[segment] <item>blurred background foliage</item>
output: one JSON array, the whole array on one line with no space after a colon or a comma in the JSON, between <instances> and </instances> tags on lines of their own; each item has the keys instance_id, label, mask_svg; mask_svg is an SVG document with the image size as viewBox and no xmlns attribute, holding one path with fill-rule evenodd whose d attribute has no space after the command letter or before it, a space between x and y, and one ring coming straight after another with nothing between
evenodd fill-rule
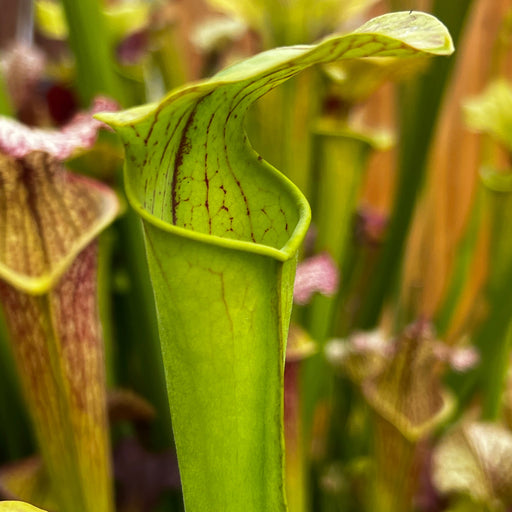
<instances>
[{"instance_id":1,"label":"blurred background foliage","mask_svg":"<svg viewBox=\"0 0 512 512\"><path fill-rule=\"evenodd\" d=\"M512 382L509 369L512 334L511 172L512 128L512 1L508 0L297 0L293 1L167 0L56 1L4 0L0 20L0 112L33 126L60 127L80 109L86 109L97 94L109 95L124 107L157 100L169 89L210 75L238 59L277 45L308 44L331 32L353 29L371 16L398 10L422 10L436 15L450 29L456 48L455 55L405 65L392 59L359 61L310 70L265 96L252 111L246 128L256 150L297 184L312 203L313 223L299 268L286 371L285 406L289 511L293 512L512 511ZM153 303L139 221L125 204L119 219L100 237L100 307L104 334L117 511L182 511L177 464L174 454ZM48 477L39 460L3 322L0 329L0 491L3 499L19 499L57 511ZM112 134L104 131L92 149L67 161L68 168L103 181L117 191L122 200L121 149ZM321 292L300 299L301 285ZM309 268L308 259L328 255Z\"/></svg>"}]
</instances>

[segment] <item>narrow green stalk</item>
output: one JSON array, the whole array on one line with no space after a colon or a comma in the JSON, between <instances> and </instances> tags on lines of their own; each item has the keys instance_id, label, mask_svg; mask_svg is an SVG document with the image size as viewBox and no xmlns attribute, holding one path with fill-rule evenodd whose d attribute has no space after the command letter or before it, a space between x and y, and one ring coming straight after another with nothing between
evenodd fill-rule
<instances>
[{"instance_id":1,"label":"narrow green stalk","mask_svg":"<svg viewBox=\"0 0 512 512\"><path fill-rule=\"evenodd\" d=\"M166 89L170 90L179 86L185 83L187 79L187 74L184 59L184 53L182 50L178 39L177 30L175 26L164 25L163 27L159 28L152 33L152 39L157 49L153 53L153 57L160 69Z\"/></svg>"},{"instance_id":2,"label":"narrow green stalk","mask_svg":"<svg viewBox=\"0 0 512 512\"><path fill-rule=\"evenodd\" d=\"M512 323L509 318L512 318L512 308L510 309L508 326L504 331L502 337L496 345L494 350L490 351L488 364L486 365L485 374L482 379L483 396L482 411L482 419L486 421L499 421L501 416L503 392L506 384L510 363L510 357L512 349Z\"/></svg>"},{"instance_id":3,"label":"narrow green stalk","mask_svg":"<svg viewBox=\"0 0 512 512\"><path fill-rule=\"evenodd\" d=\"M475 251L482 222L482 190L478 189L476 195L465 232L457 249L449 283L444 295L442 305L438 309L436 316L435 324L440 337L443 338L450 327L450 322L452 321L461 298L466 288L475 256Z\"/></svg>"},{"instance_id":4,"label":"narrow green stalk","mask_svg":"<svg viewBox=\"0 0 512 512\"><path fill-rule=\"evenodd\" d=\"M306 457L303 433L304 426L303 417L303 397L301 391L301 370L305 359L312 355L316 350L316 345L306 333L292 324L288 339L284 378L284 419L285 451L286 496L290 512L307 512L308 508L308 494Z\"/></svg>"},{"instance_id":5,"label":"narrow green stalk","mask_svg":"<svg viewBox=\"0 0 512 512\"><path fill-rule=\"evenodd\" d=\"M485 333L486 329L484 325L484 335L477 337L475 341L481 353L482 365L480 372L480 380L483 392L482 401L482 419L493 421L498 419L501 411L502 397L509 365L512 345L512 292L509 284L512 277L512 242L509 236L510 225L512 217L512 172L500 173L485 168L482 172L482 179L485 186L486 198L486 205L489 211L491 240L490 252L492 261L489 271L488 285L488 304L491 310L490 317L485 323L492 333Z\"/></svg>"},{"instance_id":6,"label":"narrow green stalk","mask_svg":"<svg viewBox=\"0 0 512 512\"><path fill-rule=\"evenodd\" d=\"M500 173L485 167L482 172L484 202L483 206L490 235L490 253L492 258L487 285L483 293L483 298L489 311L488 315L473 336L473 341L480 352L481 363L477 369L464 377L453 376L451 380L462 403L469 399L477 384L480 384L482 391L482 414L484 418L492 420L497 418L501 409L501 399L510 352L510 326L512 318L512 292L509 284L512 279L512 244L508 235L511 217L512 183L510 172Z\"/></svg>"},{"instance_id":7,"label":"narrow green stalk","mask_svg":"<svg viewBox=\"0 0 512 512\"><path fill-rule=\"evenodd\" d=\"M112 254L114 242L114 234L112 230L108 229L99 237L98 264L98 307L102 329L106 376L106 384L108 388L112 388L116 384L117 378L115 366L115 349L113 335L111 294L112 294L112 277L111 273L112 263Z\"/></svg>"},{"instance_id":8,"label":"narrow green stalk","mask_svg":"<svg viewBox=\"0 0 512 512\"><path fill-rule=\"evenodd\" d=\"M312 177L311 172L311 152L312 136L310 128L318 114L320 105L321 78L315 69L311 69L301 75L294 80L290 81L283 85L282 107L284 128L283 139L284 146L281 150L284 154L283 166L279 167L304 194L308 200L311 196ZM310 93L315 90L315 94Z\"/></svg>"},{"instance_id":9,"label":"narrow green stalk","mask_svg":"<svg viewBox=\"0 0 512 512\"><path fill-rule=\"evenodd\" d=\"M427 73L417 79L409 93L403 94L405 89L411 89L411 84L403 86L400 98L401 126L401 146L399 158L399 176L394 205L391 213L386 241L374 272L370 289L362 306L357 326L363 329L371 329L377 324L386 298L393 288L402 262L404 247L417 199L423 183L426 171L427 157L444 91L456 59L450 59L439 59L432 63ZM449 2L442 0L435 0L432 13L446 24L456 45L460 37L466 17L472 4L472 0L460 0Z\"/></svg>"},{"instance_id":10,"label":"narrow green stalk","mask_svg":"<svg viewBox=\"0 0 512 512\"><path fill-rule=\"evenodd\" d=\"M320 127L315 148L318 161L316 204L314 220L318 232L315 249L317 253L327 251L336 263L339 269L343 269L346 263L345 259L347 246L350 240L352 226L358 195L372 145L370 140L347 129L339 128L326 120ZM336 308L336 299L316 295L310 307L308 327L311 334L317 342L323 343L332 330Z\"/></svg>"},{"instance_id":11,"label":"narrow green stalk","mask_svg":"<svg viewBox=\"0 0 512 512\"><path fill-rule=\"evenodd\" d=\"M447 382L454 391L458 399L457 415L462 415L469 402L476 393L483 389L482 402L486 417L493 418L500 410L499 403L503 392L502 367L509 359L503 356L510 349L508 334L511 317L511 295L508 283L512 282L512 273L510 270L504 278L504 285L491 296L487 296L489 307L489 313L484 322L478 329L472 338L473 343L480 352L481 362L477 368L463 375L454 373L448 376ZM490 378L490 371L497 371L498 373Z\"/></svg>"},{"instance_id":12,"label":"narrow green stalk","mask_svg":"<svg viewBox=\"0 0 512 512\"><path fill-rule=\"evenodd\" d=\"M371 147L370 141L351 132L343 125L341 129L334 120L324 119L319 125L315 139L314 148L318 160L317 171L316 209L314 221L317 228L316 252L327 251L341 270L346 267L346 256L358 194ZM332 393L332 377L322 353L327 337L332 334L339 303L338 298L318 295L314 297L307 313L307 322L308 330L320 347L319 353L305 362L302 372L304 403L304 420L308 434L314 414L314 410L320 399L326 400ZM341 279L341 289L346 283L342 274Z\"/></svg>"},{"instance_id":13,"label":"narrow green stalk","mask_svg":"<svg viewBox=\"0 0 512 512\"><path fill-rule=\"evenodd\" d=\"M305 456L303 442L302 422L301 399L299 390L300 384L300 361L287 361L285 369L284 388L284 400L285 406L284 411L286 471L286 491L288 506L290 512L305 512L307 509L306 488Z\"/></svg>"},{"instance_id":14,"label":"narrow green stalk","mask_svg":"<svg viewBox=\"0 0 512 512\"><path fill-rule=\"evenodd\" d=\"M99 0L62 0L69 29L69 43L73 51L76 62L76 85L82 104L87 107L97 94L105 94L115 99L124 105L127 101L118 76L115 71L117 65L115 59L102 9L103 2Z\"/></svg>"},{"instance_id":15,"label":"narrow green stalk","mask_svg":"<svg viewBox=\"0 0 512 512\"><path fill-rule=\"evenodd\" d=\"M465 105L466 122L470 128L485 135L482 156L480 197L483 207L482 224L489 239L489 264L487 281L479 302L485 305L487 315L479 325L473 337L473 341L480 351L481 361L480 366L465 378L452 376L451 380L458 393L461 404L459 411L475 390L477 383L482 391L482 414L485 419L495 420L499 415L506 370L510 354L510 336L509 331L512 318L511 300L512 294L509 284L512 279L512 242L510 238L510 227L512 219L512 172L510 166L503 168L502 150L511 151L510 130L512 91L509 84L503 80L497 79L492 82L482 94L467 101ZM500 44L497 43L494 54L494 67L499 68Z\"/></svg>"}]
</instances>

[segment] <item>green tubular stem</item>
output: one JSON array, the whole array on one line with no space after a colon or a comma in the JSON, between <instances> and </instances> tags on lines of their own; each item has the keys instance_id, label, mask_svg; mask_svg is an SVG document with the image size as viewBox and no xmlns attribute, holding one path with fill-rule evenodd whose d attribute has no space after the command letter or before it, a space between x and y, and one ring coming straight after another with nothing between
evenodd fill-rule
<instances>
[{"instance_id":1,"label":"green tubular stem","mask_svg":"<svg viewBox=\"0 0 512 512\"><path fill-rule=\"evenodd\" d=\"M488 354L489 359L482 385L483 390L482 419L485 421L499 421L502 409L502 400L504 389L506 384L509 367L510 356L512 348L512 311L510 311L508 326L504 331L500 340L495 349Z\"/></svg>"},{"instance_id":2,"label":"green tubular stem","mask_svg":"<svg viewBox=\"0 0 512 512\"><path fill-rule=\"evenodd\" d=\"M484 177L487 205L490 211L491 233L491 246L490 251L492 262L489 271L488 286L490 290L490 298L489 305L492 310L502 311L498 325L489 325L492 329L497 331L496 334L478 340L482 358L482 372L481 376L483 391L482 417L487 420L496 420L500 416L503 389L505 385L511 346L512 304L512 293L508 285L512 276L512 242L509 236L510 224L512 217L512 192L509 187L505 190L493 190L493 174L488 172ZM495 177L498 181L501 176L498 172Z\"/></svg>"},{"instance_id":3,"label":"green tubular stem","mask_svg":"<svg viewBox=\"0 0 512 512\"><path fill-rule=\"evenodd\" d=\"M275 485L284 480L281 472L283 456L282 417L276 419L276 412L282 411L281 385L283 377L284 341L282 337L288 322L291 296L290 275L294 270L295 260L282 264L270 257L262 255L253 255L174 236L145 223L148 257L159 317L162 348L186 509L192 511L222 510L228 512L273 510L277 512L286 510L283 486ZM286 311L281 310L279 296L286 295ZM269 340L282 340L268 345Z\"/></svg>"},{"instance_id":4,"label":"green tubular stem","mask_svg":"<svg viewBox=\"0 0 512 512\"><path fill-rule=\"evenodd\" d=\"M481 385L483 414L484 419L493 420L500 416L501 400L510 350L510 326L512 319L512 294L509 284L512 279L512 244L508 236L511 215L510 204L512 199L511 190L497 190L493 188L491 176L488 172L486 186L481 186L483 220L490 229L490 252L492 260L484 296L489 313L473 337L473 342L480 352L481 364L466 376L452 376L450 380L458 394L462 405L472 396L477 384Z\"/></svg>"},{"instance_id":5,"label":"green tubular stem","mask_svg":"<svg viewBox=\"0 0 512 512\"><path fill-rule=\"evenodd\" d=\"M316 246L316 252L327 251L341 270L346 266L346 251L358 194L364 171L371 147L368 141L361 137L352 136L347 133L333 134L323 133L316 136L315 151L319 156L318 175L318 190L316 191L317 205L315 220L318 231ZM335 323L339 302L335 297L314 296L308 312L308 329L311 335L320 345L320 353L304 362L303 373L304 416L306 434L309 432L316 405L320 399L327 399L332 390L331 376L322 353L326 341ZM340 281L343 289L343 274Z\"/></svg>"},{"instance_id":6,"label":"green tubular stem","mask_svg":"<svg viewBox=\"0 0 512 512\"><path fill-rule=\"evenodd\" d=\"M187 78L186 66L183 58L184 52L180 50L179 41L177 36L175 27L167 27L157 31L152 36L158 49L154 53L154 58L160 70L166 89L171 90L185 83Z\"/></svg>"},{"instance_id":7,"label":"green tubular stem","mask_svg":"<svg viewBox=\"0 0 512 512\"><path fill-rule=\"evenodd\" d=\"M126 103L120 80L115 71L116 65L114 54L114 50L111 46L105 19L101 10L103 2L99 0L62 0L69 29L69 42L76 60L76 85L82 104L87 107L96 95L105 94L117 100L122 104Z\"/></svg>"},{"instance_id":8,"label":"green tubular stem","mask_svg":"<svg viewBox=\"0 0 512 512\"><path fill-rule=\"evenodd\" d=\"M400 269L406 240L417 198L421 189L426 171L427 157L444 91L455 62L455 58L435 60L426 74L417 79L412 96L408 94L400 96L405 99L400 106L400 111L404 113L401 122L402 139L399 160L399 178L394 205L391 213L386 241L374 272L371 287L362 306L357 325L360 329L371 329L378 323L382 309L387 296L391 291ZM432 12L447 25L456 45L461 34L467 14L472 4L472 0L458 0L454 2L447 2L443 0L435 0Z\"/></svg>"},{"instance_id":9,"label":"green tubular stem","mask_svg":"<svg viewBox=\"0 0 512 512\"><path fill-rule=\"evenodd\" d=\"M479 191L473 205L469 221L462 239L457 250L455 261L448 286L441 306L438 310L436 316L435 323L437 331L441 339L448 330L452 321L461 297L464 292L468 278L474 259L475 250L478 239L478 234L481 227L482 195Z\"/></svg>"},{"instance_id":10,"label":"green tubular stem","mask_svg":"<svg viewBox=\"0 0 512 512\"><path fill-rule=\"evenodd\" d=\"M301 367L304 362L300 360L287 360L285 366L284 389L284 416L286 459L286 493L288 505L290 512L308 512L308 503L306 477L306 456L304 448L303 431L302 397L300 390L300 377Z\"/></svg>"},{"instance_id":11,"label":"green tubular stem","mask_svg":"<svg viewBox=\"0 0 512 512\"><path fill-rule=\"evenodd\" d=\"M462 415L470 400L479 389L483 390L483 415L487 418L493 418L499 415L501 408L500 402L503 390L504 380L504 366L508 358L504 355L510 353L509 327L512 316L510 305L512 300L509 286L503 286L501 290L497 291L489 298L490 312L484 323L473 337L473 342L479 351L481 362L477 368L464 375L454 374L449 375L447 379L448 384L452 387L458 399L457 415ZM508 280L512 278L512 272L508 272ZM491 372L496 372L490 378Z\"/></svg>"},{"instance_id":12,"label":"green tubular stem","mask_svg":"<svg viewBox=\"0 0 512 512\"><path fill-rule=\"evenodd\" d=\"M327 251L336 263L339 269L345 268L347 246L350 240L352 224L358 195L371 148L370 143L362 137L348 133L342 134L327 133L316 136L321 139L314 147L319 157L318 185L315 215L313 220L317 228L316 253ZM310 306L308 327L311 336L322 345L332 330L336 309L336 299L316 296ZM341 284L343 288L343 275Z\"/></svg>"}]
</instances>

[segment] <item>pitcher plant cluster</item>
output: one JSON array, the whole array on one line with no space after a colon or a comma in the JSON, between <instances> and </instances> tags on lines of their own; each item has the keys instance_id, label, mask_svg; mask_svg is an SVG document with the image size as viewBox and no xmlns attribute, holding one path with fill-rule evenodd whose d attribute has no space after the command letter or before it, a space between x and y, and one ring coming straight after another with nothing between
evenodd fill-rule
<instances>
[{"instance_id":1,"label":"pitcher plant cluster","mask_svg":"<svg viewBox=\"0 0 512 512\"><path fill-rule=\"evenodd\" d=\"M512 3L503 1L256 0L15 0L6 9L0 39L0 494L0 512L505 512L512 509L512 382L509 371L512 342L512 201L512 85L507 74L512 38ZM465 211L458 212L458 231L427 219L439 219L438 197L459 206L464 189ZM442 158L462 167L450 183L440 170ZM472 138L471 150L457 147L456 133ZM471 67L479 69L478 90L469 90ZM494 30L482 32L482 20L493 19Z\"/></svg>"}]
</instances>

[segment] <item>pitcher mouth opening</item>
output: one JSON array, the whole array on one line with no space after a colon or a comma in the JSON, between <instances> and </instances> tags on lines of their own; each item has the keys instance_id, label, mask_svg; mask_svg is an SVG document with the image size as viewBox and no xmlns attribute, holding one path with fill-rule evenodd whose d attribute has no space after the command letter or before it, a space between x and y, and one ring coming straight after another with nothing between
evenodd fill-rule
<instances>
[{"instance_id":1,"label":"pitcher mouth opening","mask_svg":"<svg viewBox=\"0 0 512 512\"><path fill-rule=\"evenodd\" d=\"M130 204L141 217L145 221L163 231L179 236L224 248L268 256L280 261L286 261L293 257L300 246L310 223L311 213L310 206L298 188L283 175L275 171L278 179L290 187L288 191L297 204L298 219L291 231L287 241L279 248L256 241L250 241L233 238L224 237L220 235L207 233L176 225L165 221L144 208L131 188L129 180L125 178L125 189Z\"/></svg>"}]
</instances>

